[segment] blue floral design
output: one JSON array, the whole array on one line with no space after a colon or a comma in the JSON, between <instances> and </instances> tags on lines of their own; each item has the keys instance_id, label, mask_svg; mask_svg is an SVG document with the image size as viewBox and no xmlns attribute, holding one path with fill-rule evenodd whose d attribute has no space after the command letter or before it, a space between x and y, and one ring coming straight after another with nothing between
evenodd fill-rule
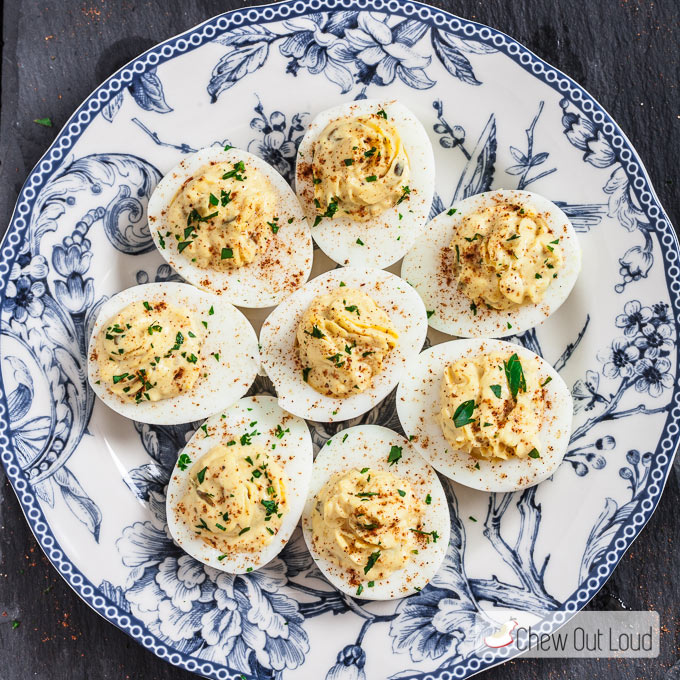
<instances>
[{"instance_id":1,"label":"blue floral design","mask_svg":"<svg viewBox=\"0 0 680 680\"><path fill-rule=\"evenodd\" d=\"M92 243L86 234L99 223L113 245L123 252L144 252L151 244L149 235L138 228L144 212L143 203L160 177L157 170L145 162L130 156L103 155L75 160L58 172L43 189L31 218L29 235L11 269L3 301L0 328L4 345L12 349L2 356L10 367L16 386L10 395L9 412L12 433L22 455L21 464L40 499L52 506L58 490L74 516L98 539L102 517L100 510L69 469L67 462L86 430L93 403L93 395L86 382L85 359L90 329L102 299L96 297L94 279L88 275L92 259ZM32 374L44 376L50 392L47 404L36 405ZM56 244L44 247L51 255L51 270L42 248L43 235L61 229L66 233Z\"/></svg>"},{"instance_id":2,"label":"blue floral design","mask_svg":"<svg viewBox=\"0 0 680 680\"><path fill-rule=\"evenodd\" d=\"M384 13L364 11L313 12L283 22L283 32L277 33L262 26L250 26L233 29L219 37L216 41L230 49L215 66L207 89L212 101L216 101L219 95L247 75L261 68L268 59L270 46L280 40L279 52L288 59L287 72L295 76L303 69L312 74L323 74L345 94L358 85L362 88L356 97L365 97L366 88L371 85L382 87L392 84L397 78L412 89L428 89L436 84L425 71L432 61L422 42L429 32L434 53L447 71L456 78L471 85L480 85L470 61L464 53L480 55L496 52L493 47L471 39L462 39L448 32L413 19L396 19Z\"/></svg>"},{"instance_id":3,"label":"blue floral design","mask_svg":"<svg viewBox=\"0 0 680 680\"><path fill-rule=\"evenodd\" d=\"M642 246L636 245L628 249L619 260L622 281L614 286L617 292L622 293L628 284L646 278L653 264L653 244L650 233L650 222L637 203L628 178L618 155L607 141L600 126L588 118L567 99L563 99L560 104L563 111L562 120L564 134L573 146L583 151L583 160L597 168L615 167L603 187L603 191L608 195L607 208L608 216L615 219L630 232L639 231L645 240Z\"/></svg>"},{"instance_id":4,"label":"blue floral design","mask_svg":"<svg viewBox=\"0 0 680 680\"><path fill-rule=\"evenodd\" d=\"M256 116L250 121L250 127L262 135L261 139L252 139L248 145L247 150L263 159L278 170L281 175L289 182L293 182L297 149L304 133L309 116L307 113L297 113L292 116L288 126L286 116L280 111L273 111L269 117L265 116L264 108L258 98L258 103L254 109Z\"/></svg>"}]
</instances>

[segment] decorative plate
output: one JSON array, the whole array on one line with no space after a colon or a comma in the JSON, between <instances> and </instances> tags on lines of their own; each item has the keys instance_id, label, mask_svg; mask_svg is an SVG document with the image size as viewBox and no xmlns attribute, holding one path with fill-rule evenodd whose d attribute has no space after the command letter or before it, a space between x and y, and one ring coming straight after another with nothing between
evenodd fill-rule
<instances>
[{"instance_id":1,"label":"decorative plate","mask_svg":"<svg viewBox=\"0 0 680 680\"><path fill-rule=\"evenodd\" d=\"M108 79L79 107L25 183L0 254L1 334L0 455L33 531L55 568L91 607L163 659L210 678L302 679L465 678L515 653L485 645L481 634L499 608L547 612L540 626L547 632L564 622L597 592L650 516L660 498L678 440L677 325L680 285L678 243L637 155L614 122L582 88L504 34L409 0L364 0L361 11L343 9L346 0L300 0L236 11L213 19L146 52ZM542 326L514 339L551 361L572 389L576 408L570 450L553 478L523 492L491 495L447 483L452 513L451 538L444 566L430 585L406 599L385 603L360 602L334 591L313 565L299 531L280 557L260 571L231 577L196 562L173 545L166 527L164 491L179 450L196 426L147 426L123 419L95 400L85 377L85 343L98 309L107 296L137 283L178 279L155 251L145 220L146 201L162 174L195 148L229 142L263 157L291 180L297 144L311 116L331 105L365 96L402 98L425 125L435 149L436 191L432 215L462 197L493 188L529 188L554 200L573 220L584 250L583 272L568 302ZM340 424L313 426L316 447L337 430L364 421L399 428L392 395L365 417ZM313 275L333 265L317 250ZM265 378L258 378L254 392L272 392ZM257 327L263 317L248 312Z\"/></svg>"}]
</instances>

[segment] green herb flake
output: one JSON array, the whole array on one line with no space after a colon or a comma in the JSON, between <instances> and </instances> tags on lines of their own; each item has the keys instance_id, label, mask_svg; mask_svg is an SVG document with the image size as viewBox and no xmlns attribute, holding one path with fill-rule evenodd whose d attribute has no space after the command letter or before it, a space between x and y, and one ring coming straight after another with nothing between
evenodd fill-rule
<instances>
[{"instance_id":1,"label":"green herb flake","mask_svg":"<svg viewBox=\"0 0 680 680\"><path fill-rule=\"evenodd\" d=\"M452 208L447 211L447 215L450 216L454 215L457 211L457 209L453 208Z\"/></svg>"},{"instance_id":2,"label":"green herb flake","mask_svg":"<svg viewBox=\"0 0 680 680\"><path fill-rule=\"evenodd\" d=\"M460 428L475 421L471 416L476 406L474 400L469 400L460 404L456 409L453 416L453 419L455 427Z\"/></svg>"},{"instance_id":3,"label":"green herb flake","mask_svg":"<svg viewBox=\"0 0 680 680\"><path fill-rule=\"evenodd\" d=\"M396 490L398 491L399 496L404 497L406 496L406 491L400 489Z\"/></svg>"},{"instance_id":4,"label":"green herb flake","mask_svg":"<svg viewBox=\"0 0 680 680\"><path fill-rule=\"evenodd\" d=\"M402 453L403 447L392 445L387 460L391 465L392 465L399 461L402 457Z\"/></svg>"},{"instance_id":5,"label":"green herb flake","mask_svg":"<svg viewBox=\"0 0 680 680\"><path fill-rule=\"evenodd\" d=\"M427 494L425 499L425 503L428 505L430 505L432 501L432 498L430 494Z\"/></svg>"},{"instance_id":6,"label":"green herb flake","mask_svg":"<svg viewBox=\"0 0 680 680\"><path fill-rule=\"evenodd\" d=\"M503 362L505 374L509 389L514 399L516 399L518 392L526 392L527 386L521 363L517 354L515 352L508 360Z\"/></svg>"},{"instance_id":7,"label":"green herb flake","mask_svg":"<svg viewBox=\"0 0 680 680\"><path fill-rule=\"evenodd\" d=\"M199 484L203 484L205 479L205 475L207 471L207 466L200 470L197 474L197 479Z\"/></svg>"},{"instance_id":8,"label":"green herb flake","mask_svg":"<svg viewBox=\"0 0 680 680\"><path fill-rule=\"evenodd\" d=\"M367 564L364 568L364 574L367 574L374 566L380 557L382 552L376 551L369 556Z\"/></svg>"},{"instance_id":9,"label":"green herb flake","mask_svg":"<svg viewBox=\"0 0 680 680\"><path fill-rule=\"evenodd\" d=\"M356 243L357 244L361 246L363 246L365 245L363 241L359 238L357 238Z\"/></svg>"},{"instance_id":10,"label":"green herb flake","mask_svg":"<svg viewBox=\"0 0 680 680\"><path fill-rule=\"evenodd\" d=\"M535 459L540 458L540 454L536 448L534 448L529 452L528 456L533 459Z\"/></svg>"},{"instance_id":11,"label":"green herb flake","mask_svg":"<svg viewBox=\"0 0 680 680\"><path fill-rule=\"evenodd\" d=\"M230 248L222 248L221 253L221 258L222 260L227 259L232 259L233 257L233 250Z\"/></svg>"},{"instance_id":12,"label":"green herb flake","mask_svg":"<svg viewBox=\"0 0 680 680\"><path fill-rule=\"evenodd\" d=\"M490 388L493 393L496 397L500 399L501 397L502 389L500 385L496 384L492 385L490 385Z\"/></svg>"}]
</instances>

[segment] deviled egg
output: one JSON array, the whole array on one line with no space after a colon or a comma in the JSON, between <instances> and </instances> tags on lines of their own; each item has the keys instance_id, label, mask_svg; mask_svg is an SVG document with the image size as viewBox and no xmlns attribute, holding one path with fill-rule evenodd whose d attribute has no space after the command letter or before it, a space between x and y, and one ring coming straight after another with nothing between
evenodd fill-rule
<instances>
[{"instance_id":1,"label":"deviled egg","mask_svg":"<svg viewBox=\"0 0 680 680\"><path fill-rule=\"evenodd\" d=\"M320 449L313 466L309 493L302 517L303 534L311 555L327 579L339 590L361 599L384 600L400 598L421 590L432 578L442 564L449 541L450 529L449 507L441 483L433 470L403 436L385 427L374 425L359 425L339 432Z\"/></svg>"},{"instance_id":2,"label":"deviled egg","mask_svg":"<svg viewBox=\"0 0 680 680\"><path fill-rule=\"evenodd\" d=\"M224 412L208 419L196 432L181 452L169 483L166 500L168 527L177 544L195 558L217 569L231 573L250 572L265 565L281 551L297 526L307 494L312 468L312 441L306 422L283 411L272 396L255 396L241 399Z\"/></svg>"},{"instance_id":3,"label":"deviled egg","mask_svg":"<svg viewBox=\"0 0 680 680\"><path fill-rule=\"evenodd\" d=\"M182 283L169 282L139 285L120 292L102 305L90 337L88 353L88 379L95 393L112 410L136 421L157 424L179 424L203 418L229 406L245 394L255 379L259 366L257 338L251 324L241 312L222 299Z\"/></svg>"},{"instance_id":4,"label":"deviled egg","mask_svg":"<svg viewBox=\"0 0 680 680\"><path fill-rule=\"evenodd\" d=\"M573 405L569 389L556 371L542 358L521 346L499 340L468 339L446 342L427 349L410 363L398 389L396 402L399 419L406 434L412 438L413 444L435 469L457 482L481 490L495 492L514 491L535 485L553 474L565 455L571 431Z\"/></svg>"},{"instance_id":5,"label":"deviled egg","mask_svg":"<svg viewBox=\"0 0 680 680\"><path fill-rule=\"evenodd\" d=\"M467 337L501 337L523 332L539 324L556 311L569 295L575 283L581 267L581 250L574 230L567 216L552 202L534 193L516 190L498 190L475 195L456 203L431 221L402 263L401 275L413 285L422 297L428 311L429 323L433 328L452 335Z\"/></svg>"},{"instance_id":6,"label":"deviled egg","mask_svg":"<svg viewBox=\"0 0 680 680\"><path fill-rule=\"evenodd\" d=\"M418 295L406 282L389 272L348 267L329 271L311 280L273 310L262 326L260 338L263 367L273 382L282 408L301 417L324 422L337 422L361 415L371 409L395 387L408 361L416 356L424 343L427 327L425 309Z\"/></svg>"},{"instance_id":7,"label":"deviled egg","mask_svg":"<svg viewBox=\"0 0 680 680\"><path fill-rule=\"evenodd\" d=\"M219 295L232 304L252 308L273 306L304 283L309 276L313 258L310 231L294 192L275 168L248 152L232 147L213 147L204 148L185 158L165 175L152 194L148 206L148 221L154 243L163 257L187 281L204 290Z\"/></svg>"},{"instance_id":8,"label":"deviled egg","mask_svg":"<svg viewBox=\"0 0 680 680\"><path fill-rule=\"evenodd\" d=\"M305 214L312 225L312 236L324 253L341 265L385 268L398 261L412 246L426 223L434 192L434 159L431 144L424 128L415 115L399 102L364 99L347 103L321 112L312 122L299 147L296 172L296 190Z\"/></svg>"}]
</instances>

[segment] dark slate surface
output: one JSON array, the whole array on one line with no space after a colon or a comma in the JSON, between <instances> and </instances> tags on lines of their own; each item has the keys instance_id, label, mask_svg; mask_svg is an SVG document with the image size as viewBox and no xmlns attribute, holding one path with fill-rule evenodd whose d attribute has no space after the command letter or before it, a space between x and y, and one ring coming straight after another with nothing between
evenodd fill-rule
<instances>
[{"instance_id":1,"label":"dark slate surface","mask_svg":"<svg viewBox=\"0 0 680 680\"><path fill-rule=\"evenodd\" d=\"M586 87L616 119L640 153L659 196L674 224L680 226L677 165L680 112L679 82L680 4L677 0L636 1L630 0L441 0L432 4L505 31ZM0 128L0 232L5 229L22 182L76 106L108 75L149 47L222 11L255 3L229 0L13 0L4 4ZM188 680L195 676L167 665L95 614L66 585L48 563L30 533L16 499L0 467L0 677L4 680L129 680ZM660 659L616 661L576 660L517 660L483 674L485 680L609 678L618 680L649 679L680 680L680 515L680 467L677 462L657 512L591 606L601 609L654 609L660 612L663 629ZM50 116L56 127L46 128L33 124L33 118Z\"/></svg>"}]
</instances>

